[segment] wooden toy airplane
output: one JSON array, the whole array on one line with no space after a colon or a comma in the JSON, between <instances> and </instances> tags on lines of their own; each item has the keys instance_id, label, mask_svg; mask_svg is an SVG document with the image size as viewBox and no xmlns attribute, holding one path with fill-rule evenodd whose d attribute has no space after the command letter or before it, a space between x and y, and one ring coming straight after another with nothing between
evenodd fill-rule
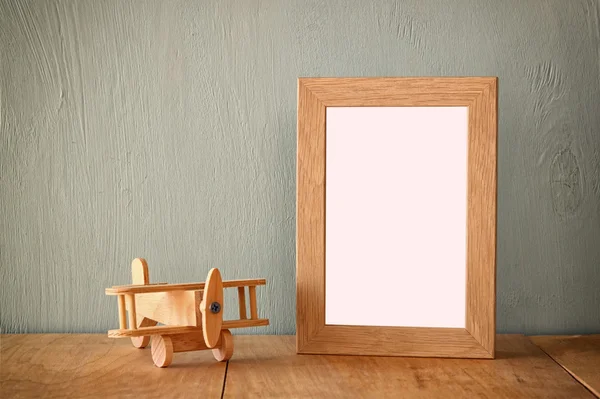
<instances>
[{"instance_id":1,"label":"wooden toy airplane","mask_svg":"<svg viewBox=\"0 0 600 399\"><path fill-rule=\"evenodd\" d=\"M172 363L173 352L181 352L212 349L214 357L219 361L226 361L233 356L233 338L229 329L269 325L269 320L258 318L256 298L256 286L267 284L265 279L222 281L219 270L214 268L209 271L206 283L175 284L159 283L150 285L147 262L141 258L135 258L132 263L132 285L114 286L105 290L106 295L118 296L119 329L107 331L110 338L130 337L134 346L138 348L145 348L152 339L151 351L154 364L159 367L167 367ZM223 288L237 288L239 303L239 319L223 321ZM250 318L248 319L246 311L245 287L248 287L250 302ZM158 322L164 325L157 326Z\"/></svg>"}]
</instances>

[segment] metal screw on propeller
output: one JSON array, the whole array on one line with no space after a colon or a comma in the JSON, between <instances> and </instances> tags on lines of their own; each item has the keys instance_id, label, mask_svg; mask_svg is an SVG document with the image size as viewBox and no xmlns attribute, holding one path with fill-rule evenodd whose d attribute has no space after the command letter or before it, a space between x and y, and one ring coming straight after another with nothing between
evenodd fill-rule
<instances>
[{"instance_id":1,"label":"metal screw on propeller","mask_svg":"<svg viewBox=\"0 0 600 399\"><path fill-rule=\"evenodd\" d=\"M219 302L212 302L210 306L210 311L215 314L220 312L221 308L221 306Z\"/></svg>"}]
</instances>

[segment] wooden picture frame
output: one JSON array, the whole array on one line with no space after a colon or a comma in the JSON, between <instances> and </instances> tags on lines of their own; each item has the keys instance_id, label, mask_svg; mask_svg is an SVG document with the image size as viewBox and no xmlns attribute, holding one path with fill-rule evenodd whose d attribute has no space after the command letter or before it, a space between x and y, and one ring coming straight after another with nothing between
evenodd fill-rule
<instances>
[{"instance_id":1,"label":"wooden picture frame","mask_svg":"<svg viewBox=\"0 0 600 399\"><path fill-rule=\"evenodd\" d=\"M495 355L496 269L497 115L497 77L469 77L457 78L436 77L432 78L300 78L298 82L297 191L297 354L328 354L476 358L492 359ZM326 131L326 110L329 107L468 107L466 225L466 291L465 328L404 327L353 325L327 325L325 321L325 277ZM364 284L376 284L378 276L373 276L365 269ZM354 287L356 301L369 300L361 296L361 286Z\"/></svg>"}]
</instances>

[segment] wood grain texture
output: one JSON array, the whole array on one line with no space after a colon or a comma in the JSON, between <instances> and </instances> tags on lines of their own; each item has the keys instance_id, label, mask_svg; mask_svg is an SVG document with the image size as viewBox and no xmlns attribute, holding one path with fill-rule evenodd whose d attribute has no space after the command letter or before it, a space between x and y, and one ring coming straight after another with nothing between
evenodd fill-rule
<instances>
[{"instance_id":1,"label":"wood grain texture","mask_svg":"<svg viewBox=\"0 0 600 399\"><path fill-rule=\"evenodd\" d=\"M229 364L224 398L277 397L309 398L324 397L330 398L385 397L430 398L440 397L463 398L489 397L498 398L592 398L593 396L524 336L497 336L497 359L492 361L485 360L416 358L364 357L327 355L301 356L295 354L294 338L290 336L236 336L236 354Z\"/></svg>"},{"instance_id":2,"label":"wood grain texture","mask_svg":"<svg viewBox=\"0 0 600 399\"><path fill-rule=\"evenodd\" d=\"M309 91L325 106L345 106L349 107L366 106L463 106L471 106L474 99L482 93L482 88L490 84L490 77L457 77L453 78L445 77L380 77L378 78L299 78L299 84Z\"/></svg>"},{"instance_id":3,"label":"wood grain texture","mask_svg":"<svg viewBox=\"0 0 600 399\"><path fill-rule=\"evenodd\" d=\"M254 286L250 286L249 289L249 297L250 307L251 319L258 319L257 296L256 298L256 287Z\"/></svg>"},{"instance_id":4,"label":"wood grain texture","mask_svg":"<svg viewBox=\"0 0 600 399\"><path fill-rule=\"evenodd\" d=\"M126 329L127 327L127 316L126 309L127 307L125 299L125 295L118 295L117 300L118 298L118 306L119 328L122 329Z\"/></svg>"},{"instance_id":5,"label":"wood grain texture","mask_svg":"<svg viewBox=\"0 0 600 399\"><path fill-rule=\"evenodd\" d=\"M316 133L325 130L325 107L300 79L298 85L297 157L296 253L296 336L298 348L304 348L313 336L321 330L325 323L324 305L325 297L324 289L325 269L323 265L325 254L324 230L325 178L325 135ZM298 267L300 265L311 265L310 269Z\"/></svg>"},{"instance_id":6,"label":"wood grain texture","mask_svg":"<svg viewBox=\"0 0 600 399\"><path fill-rule=\"evenodd\" d=\"M108 331L108 337L111 338L134 337L154 335L166 335L181 334L197 332L202 332L202 327L186 326L150 326L148 327L141 327L135 330L127 329L117 329Z\"/></svg>"},{"instance_id":7,"label":"wood grain texture","mask_svg":"<svg viewBox=\"0 0 600 399\"><path fill-rule=\"evenodd\" d=\"M105 289L106 295L137 294L162 292L185 291L200 291L205 289L205 282L200 282L198 283L164 284L151 284L143 286L133 285L115 286ZM266 279L241 279L239 280L228 280L222 282L224 288L232 288L250 286L257 286L266 285Z\"/></svg>"},{"instance_id":8,"label":"wood grain texture","mask_svg":"<svg viewBox=\"0 0 600 399\"><path fill-rule=\"evenodd\" d=\"M237 354L229 364L224 397L412 397L419 398L442 397L465 398L479 397L534 398L592 398L592 394L525 337L514 335L497 337L497 360L440 359L339 356L300 356L295 354L294 338L290 336L239 336L235 338ZM126 341L108 339L102 335L0 335L0 352L2 363L0 370L0 392L7 397L37 397L52 398L75 397L186 397L192 395L213 398L220 397L225 377L225 363L215 362L209 351L179 352L169 368L159 370L151 364L151 352L134 350ZM190 348L183 335L177 345L170 336L172 350Z\"/></svg>"},{"instance_id":9,"label":"wood grain texture","mask_svg":"<svg viewBox=\"0 0 600 399\"><path fill-rule=\"evenodd\" d=\"M245 320L224 320L222 326L223 329L246 328L251 327L267 326L271 323L269 319L247 319Z\"/></svg>"},{"instance_id":10,"label":"wood grain texture","mask_svg":"<svg viewBox=\"0 0 600 399\"><path fill-rule=\"evenodd\" d=\"M206 350L211 349L205 344L202 332L189 332L191 333L168 335L162 335L170 338L173 348L173 353L182 352L198 350Z\"/></svg>"},{"instance_id":11,"label":"wood grain texture","mask_svg":"<svg viewBox=\"0 0 600 399\"><path fill-rule=\"evenodd\" d=\"M242 319L247 319L247 308L246 303L245 288L243 287L239 287L238 290L238 298L239 304L238 302L239 310L239 318Z\"/></svg>"},{"instance_id":12,"label":"wood grain texture","mask_svg":"<svg viewBox=\"0 0 600 399\"><path fill-rule=\"evenodd\" d=\"M216 362L209 351L178 353L172 365L166 369L158 369L152 365L150 350L137 350L131 346L128 340L112 340L103 335L96 334L68 335L49 334L45 335L0 335L2 367L0 367L0 391L3 397L44 398L76 398L111 397L133 398L138 397L167 397L180 398L189 397L190 393L202 392L204 398L220 398L225 372L225 364Z\"/></svg>"},{"instance_id":13,"label":"wood grain texture","mask_svg":"<svg viewBox=\"0 0 600 399\"><path fill-rule=\"evenodd\" d=\"M577 380L597 396L600 397L600 335L582 335L580 336L534 336L529 338Z\"/></svg>"},{"instance_id":14,"label":"wood grain texture","mask_svg":"<svg viewBox=\"0 0 600 399\"><path fill-rule=\"evenodd\" d=\"M132 262L131 266L132 272L132 284L137 285L146 285L150 283L148 265L146 260L142 258L135 258Z\"/></svg>"},{"instance_id":15,"label":"wood grain texture","mask_svg":"<svg viewBox=\"0 0 600 399\"><path fill-rule=\"evenodd\" d=\"M297 216L297 349L299 353L357 354L494 358L496 292L496 249L497 79L490 77L474 78L300 78L298 85ZM326 138L325 109L329 106L469 106L469 116L467 242L466 329L410 328L343 326L325 325L325 194L325 142Z\"/></svg>"},{"instance_id":16,"label":"wood grain texture","mask_svg":"<svg viewBox=\"0 0 600 399\"><path fill-rule=\"evenodd\" d=\"M201 326L201 317L199 308L201 291L171 291L173 292L136 294L136 310L138 314L166 325L197 326Z\"/></svg>"},{"instance_id":17,"label":"wood grain texture","mask_svg":"<svg viewBox=\"0 0 600 399\"><path fill-rule=\"evenodd\" d=\"M220 273L218 269L214 268L209 271L206 282L206 287L203 293L202 301L200 304L200 308L202 315L202 329L205 341L208 347L214 348L219 340L223 321L223 312L225 308L223 302L223 285ZM218 307L216 312L211 311L211 307L214 303Z\"/></svg>"},{"instance_id":18,"label":"wood grain texture","mask_svg":"<svg viewBox=\"0 0 600 399\"><path fill-rule=\"evenodd\" d=\"M212 349L213 356L217 361L221 362L229 360L233 356L234 346L234 340L232 335L229 330L224 329L221 332L219 341L216 348Z\"/></svg>"},{"instance_id":19,"label":"wood grain texture","mask_svg":"<svg viewBox=\"0 0 600 399\"><path fill-rule=\"evenodd\" d=\"M464 328L435 328L401 327L344 326L336 325L326 325L317 333L309 337L308 342L297 351L301 354L333 354L356 355L397 356L428 357L467 358L476 358L491 359L492 355Z\"/></svg>"},{"instance_id":20,"label":"wood grain texture","mask_svg":"<svg viewBox=\"0 0 600 399\"><path fill-rule=\"evenodd\" d=\"M479 94L475 95L469 109L467 215L467 263L466 302L466 326L468 331L493 357L494 353L496 328L496 232L497 170L497 78L487 78L477 82L481 90Z\"/></svg>"},{"instance_id":21,"label":"wood grain texture","mask_svg":"<svg viewBox=\"0 0 600 399\"><path fill-rule=\"evenodd\" d=\"M169 366L172 363L174 351L171 336L153 335L151 341L151 350L152 360L155 365L160 368L164 368Z\"/></svg>"},{"instance_id":22,"label":"wood grain texture","mask_svg":"<svg viewBox=\"0 0 600 399\"><path fill-rule=\"evenodd\" d=\"M152 269L152 281L185 282L202 281L211 267L219 267L227 278L266 277L270 285L258 291L261 316L271 318L271 326L242 333L295 334L295 222L297 77L304 76L499 76L497 328L501 332L523 332L527 334L585 334L600 332L600 244L600 211L600 143L598 101L600 89L600 5L597 0L495 1L398 0L364 1L281 1L182 0L106 1L0 0L0 90L0 280L7 282L0 291L0 323L4 332L103 332L117 326L116 302L95 294L104 288L130 281L130 260L143 254ZM237 308L230 306L227 318L237 317Z\"/></svg>"},{"instance_id":23,"label":"wood grain texture","mask_svg":"<svg viewBox=\"0 0 600 399\"><path fill-rule=\"evenodd\" d=\"M126 294L125 296L128 318L128 328L133 330L137 329L138 325L137 320L137 313L136 306L135 295L131 294Z\"/></svg>"},{"instance_id":24,"label":"wood grain texture","mask_svg":"<svg viewBox=\"0 0 600 399\"><path fill-rule=\"evenodd\" d=\"M181 334L199 331L201 331L202 327L186 326L149 326L147 327L140 327L134 330L124 329L116 329L108 331L108 337L112 338L133 337L137 337L146 335L165 334ZM244 320L227 320L223 321L222 326L223 329L230 329L255 327L268 326L270 323L269 319L248 319Z\"/></svg>"}]
</instances>

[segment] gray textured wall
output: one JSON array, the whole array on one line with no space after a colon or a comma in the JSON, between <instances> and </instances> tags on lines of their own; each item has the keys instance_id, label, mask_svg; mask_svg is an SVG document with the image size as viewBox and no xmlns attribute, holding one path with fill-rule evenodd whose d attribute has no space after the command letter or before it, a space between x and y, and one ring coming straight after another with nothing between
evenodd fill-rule
<instances>
[{"instance_id":1,"label":"gray textured wall","mask_svg":"<svg viewBox=\"0 0 600 399\"><path fill-rule=\"evenodd\" d=\"M100 332L117 326L116 300L104 296L103 288L130 281L129 261L138 255L148 258L152 281L186 282L203 280L212 265L221 268L226 278L266 277L270 285L259 290L260 309L273 323L255 332L293 334L295 327L295 179L296 79L300 76L359 76L486 75L499 76L498 331L533 333L600 333L600 2L596 0L348 1L36 1L0 0L1 81L0 226L1 327L4 332Z\"/></svg>"}]
</instances>

